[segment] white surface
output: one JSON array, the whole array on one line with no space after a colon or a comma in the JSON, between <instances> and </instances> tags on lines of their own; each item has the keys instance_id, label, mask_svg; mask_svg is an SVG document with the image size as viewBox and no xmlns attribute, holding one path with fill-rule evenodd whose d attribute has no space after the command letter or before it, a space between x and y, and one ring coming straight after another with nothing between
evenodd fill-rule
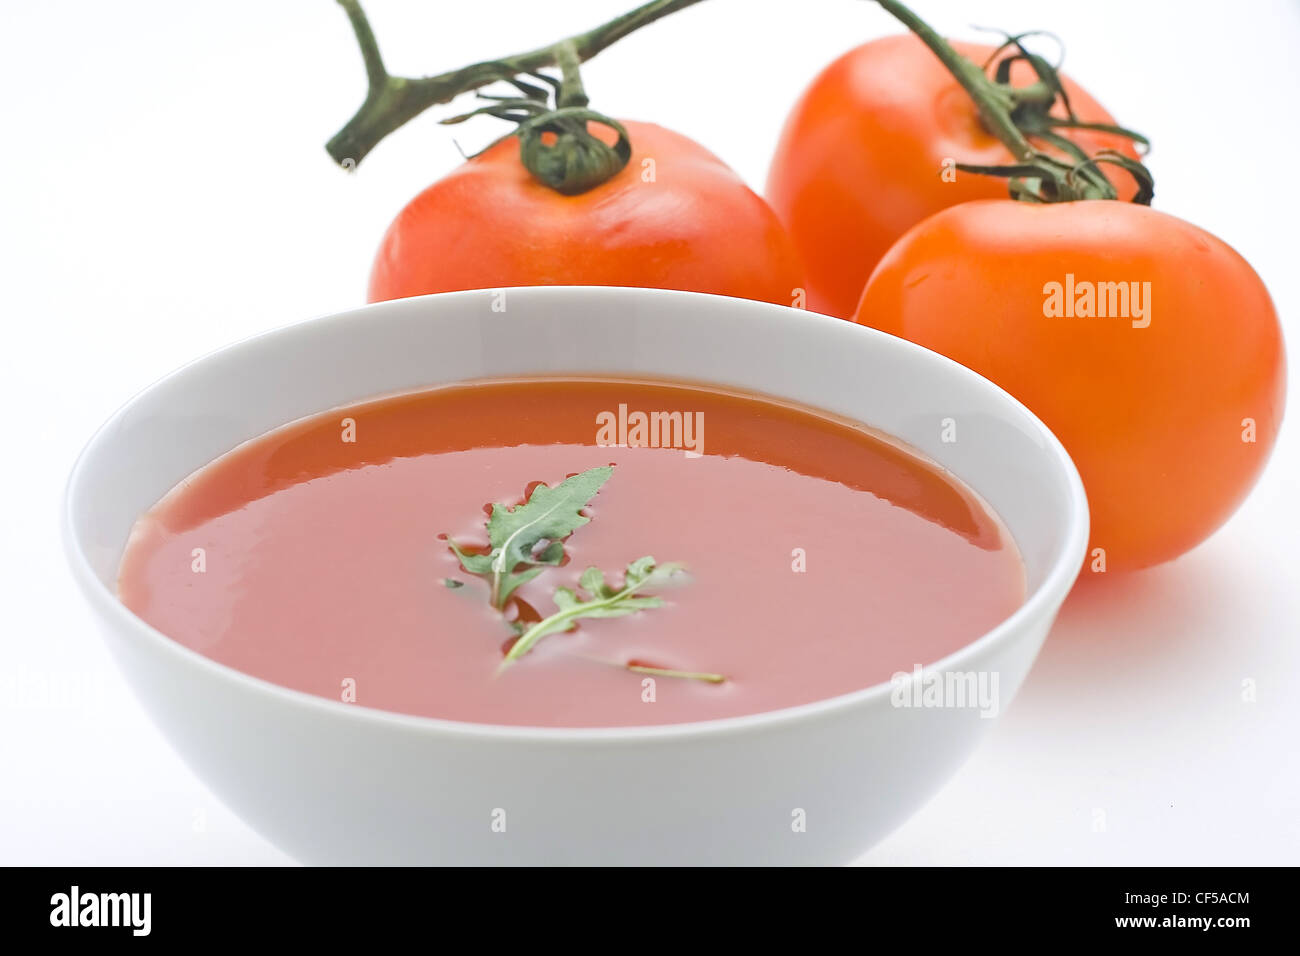
<instances>
[{"instance_id":1,"label":"white surface","mask_svg":"<svg viewBox=\"0 0 1300 956\"><path fill-rule=\"evenodd\" d=\"M125 674L169 740L230 808L300 861L330 864L812 865L850 862L922 805L968 757L1019 688L1083 562L1088 538L1087 502L1078 474L1061 444L1024 406L967 368L901 339L835 319L741 299L644 289L543 288L510 290L505 317L493 310L494 290L399 300L287 327L194 362L136 397L97 433L69 480L67 532L75 574ZM287 690L214 663L145 625L116 598L117 559L136 519L185 477L237 445L323 409L439 383L567 372L704 381L767 393L876 425L964 479L998 512L1021 549L1028 593L1025 603L990 632L930 666L928 675L998 675L990 705L939 709L898 707L890 682L785 710L667 727L557 729L483 726L390 714ZM964 440L944 442L942 421L960 408ZM488 823L503 811L514 824L497 833ZM793 812L806 815L807 829L791 833Z\"/></svg>"},{"instance_id":2,"label":"white surface","mask_svg":"<svg viewBox=\"0 0 1300 956\"><path fill-rule=\"evenodd\" d=\"M0 477L0 767L0 863L282 863L288 861L220 806L169 749L122 685L62 562L55 519L64 477L79 447L107 414L143 385L198 354L252 332L359 303L378 235L403 202L459 159L448 132L426 116L388 140L350 178L334 168L320 147L360 102L364 80L345 17L331 2L245 3L7 4L0 15L0 123L6 132L0 191L0 393L5 411L5 468ZM1294 863L1300 860L1300 718L1296 526L1300 446L1289 421L1260 486L1226 529L1179 562L1070 600L1021 696L968 765L927 808L863 859L867 863ZM921 0L915 6L945 32L968 35L966 24L1053 28L1069 41L1067 68L1121 119L1153 137L1158 206L1213 231L1242 251L1269 284L1291 343L1300 340L1300 286L1295 275L1297 196L1288 184L1300 141L1294 106L1300 93L1300 11L1287 0L1239 3L1103 2L1081 6L986 0L973 7ZM712 0L628 39L584 70L597 106L615 115L655 120L701 140L761 189L769 153L787 108L813 73L846 47L894 28L878 9L852 0ZM548 17L536 3L498 0L489 21L467 22L448 5L374 0L367 6L393 72L424 73L536 45L624 10L621 0L570 2ZM489 137L488 126L455 131L467 146ZM1242 681L1256 681L1257 701L1242 701Z\"/></svg>"}]
</instances>

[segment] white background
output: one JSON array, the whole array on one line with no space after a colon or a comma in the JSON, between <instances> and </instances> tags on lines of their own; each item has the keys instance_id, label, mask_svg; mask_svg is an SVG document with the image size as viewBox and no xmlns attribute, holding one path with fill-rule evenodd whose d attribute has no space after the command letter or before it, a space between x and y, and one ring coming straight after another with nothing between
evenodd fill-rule
<instances>
[{"instance_id":1,"label":"white background","mask_svg":"<svg viewBox=\"0 0 1300 956\"><path fill-rule=\"evenodd\" d=\"M344 13L328 2L5 2L0 18L0 450L0 863L291 863L224 809L171 751L120 681L64 568L56 519L64 477L82 442L129 395L191 357L264 329L360 303L375 243L402 203L459 161L452 135L471 147L498 133L493 120L454 133L425 115L382 144L350 177L331 164L321 146L361 102L364 74ZM1296 562L1298 442L1293 414L1262 483L1228 527L1179 562L1072 597L1021 695L968 765L923 811L862 859L866 863L1300 863L1300 590ZM916 0L915 7L946 33L980 39L968 24L1054 29L1068 41L1067 68L1122 121L1151 135L1158 207L1217 233L1249 258L1271 288L1292 345L1300 341L1296 167L1300 154L1300 7L1293 0L1044 2ZM852 0L711 0L633 36L589 65L584 75L595 106L616 116L657 121L706 143L760 190L784 114L812 75L844 49L895 28L874 5ZM371 0L367 6L392 72L418 75L533 47L620 13L632 0L569 2ZM1256 682L1257 702L1242 701L1243 680Z\"/></svg>"}]
</instances>

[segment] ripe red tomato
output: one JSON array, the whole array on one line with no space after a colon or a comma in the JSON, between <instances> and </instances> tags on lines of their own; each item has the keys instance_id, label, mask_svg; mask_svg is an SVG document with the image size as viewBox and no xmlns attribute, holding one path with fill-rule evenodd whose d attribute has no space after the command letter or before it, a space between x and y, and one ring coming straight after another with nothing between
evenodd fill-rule
<instances>
[{"instance_id":1,"label":"ripe red tomato","mask_svg":"<svg viewBox=\"0 0 1300 956\"><path fill-rule=\"evenodd\" d=\"M1092 513L1092 548L1104 548L1107 571L1137 568L1169 560L1198 544L1226 520L1249 491L1268 457L1282 419L1285 389L1285 362L1280 325L1267 289L1248 263L1220 239L1186 222L1140 205L1114 201L1089 201L1044 205L993 199L946 209L913 228L890 249L866 285L855 320L939 351L991 379L1027 405L1055 432L1075 461L1085 485ZM978 440L978 422L962 435L958 408L958 440Z\"/></svg>"},{"instance_id":2,"label":"ripe red tomato","mask_svg":"<svg viewBox=\"0 0 1300 956\"><path fill-rule=\"evenodd\" d=\"M1007 197L1007 182L997 177L957 171L944 175L945 164L1005 165L1013 160L1006 148L983 128L974 103L933 53L917 38L908 34L875 40L843 54L815 79L788 117L770 169L766 193L804 261L808 282L807 308L845 318L851 317L867 278L884 253L908 228L937 211L964 201ZM1091 155L1106 147L1136 158L1132 142L1121 136L1080 130L1059 130ZM1079 120L1115 124L1110 115L1082 89L1062 75L1063 83ZM993 51L992 47L953 41L955 50L981 65ZM1104 168L1125 199L1133 194L1135 183L1126 172ZM1027 63L1017 62L1010 81L1025 86L1035 78Z\"/></svg>"},{"instance_id":3,"label":"ripe red tomato","mask_svg":"<svg viewBox=\"0 0 1300 956\"><path fill-rule=\"evenodd\" d=\"M517 140L504 140L427 188L402 210L384 236L373 267L369 289L369 301L464 289L563 284L654 287L745 297L789 305L804 284L801 264L789 238L769 206L717 157L689 139L653 124L626 122L634 153L626 167L610 180L578 196L564 196L537 182L521 164Z\"/></svg>"}]
</instances>

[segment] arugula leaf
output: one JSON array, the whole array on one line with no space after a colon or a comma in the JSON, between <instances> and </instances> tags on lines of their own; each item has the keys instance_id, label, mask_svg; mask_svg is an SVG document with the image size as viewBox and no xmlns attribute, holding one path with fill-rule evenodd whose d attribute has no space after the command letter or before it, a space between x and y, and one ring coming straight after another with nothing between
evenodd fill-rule
<instances>
[{"instance_id":1,"label":"arugula leaf","mask_svg":"<svg viewBox=\"0 0 1300 956\"><path fill-rule=\"evenodd\" d=\"M511 647L502 663L502 669L528 653L537 642L547 635L572 630L579 618L605 618L622 616L663 605L662 599L655 596L639 596L638 592L648 591L662 586L684 569L679 563L656 564L653 556L645 556L629 564L625 570L623 584L619 589L609 585L599 568L590 567L580 577L580 586L592 596L584 599L572 589L561 587L555 589L553 599L558 611L524 631Z\"/></svg>"},{"instance_id":2,"label":"arugula leaf","mask_svg":"<svg viewBox=\"0 0 1300 956\"><path fill-rule=\"evenodd\" d=\"M600 466L570 477L552 488L544 484L537 485L525 503L511 508L498 503L493 505L487 524L490 547L488 554L467 554L456 542L449 539L449 546L467 572L489 579L491 587L491 604L500 610L515 589L543 572L546 568L560 564L565 554L563 539L591 520L580 513L614 472L611 466Z\"/></svg>"},{"instance_id":3,"label":"arugula leaf","mask_svg":"<svg viewBox=\"0 0 1300 956\"><path fill-rule=\"evenodd\" d=\"M494 503L486 524L489 540L488 553L470 553L448 537L448 545L466 572L487 579L491 587L491 605L502 612L513 591L565 559L564 539L591 520L581 513L612 475L613 466L601 466L568 478L553 488L541 483L535 487L526 502L513 508ZM627 564L621 586L612 585L598 567L588 567L579 578L579 590L557 586L552 593L557 612L528 626L517 620L505 622L517 636L498 669L503 669L529 652L544 636L575 629L577 619L621 617L664 605L661 598L645 593L665 584L684 568L678 563L659 565L648 555ZM621 663L605 661L632 672L721 683L726 679L722 675L655 667L636 661ZM448 578L442 580L449 589L462 586L461 582Z\"/></svg>"}]
</instances>

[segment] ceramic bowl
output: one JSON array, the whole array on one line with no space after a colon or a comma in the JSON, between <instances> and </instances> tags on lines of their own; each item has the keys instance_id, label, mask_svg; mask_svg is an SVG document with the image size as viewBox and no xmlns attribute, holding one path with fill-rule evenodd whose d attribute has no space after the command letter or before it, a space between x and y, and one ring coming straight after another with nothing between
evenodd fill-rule
<instances>
[{"instance_id":1,"label":"ceramic bowl","mask_svg":"<svg viewBox=\"0 0 1300 956\"><path fill-rule=\"evenodd\" d=\"M383 303L289 326L222 349L175 372L138 394L101 427L74 466L66 496L65 535L70 563L121 669L165 736L217 796L266 838L302 862L324 864L825 864L852 861L915 811L956 771L994 721L987 706L901 706L918 698L897 681L791 708L715 721L635 728L555 729L479 725L383 712L282 688L217 663L160 634L125 608L114 595L118 563L133 522L184 477L235 446L289 421L374 396L459 380L533 373L577 373L651 377L737 386L848 416L898 437L972 486L1002 518L1024 555L1028 600L1000 625L942 660L931 661L920 679L996 677L996 713L1004 711L1028 670L1086 554L1088 514L1079 476L1059 442L1025 407L981 376L929 350L849 322L754 301L656 290L552 287L454 293Z\"/></svg>"}]
</instances>

